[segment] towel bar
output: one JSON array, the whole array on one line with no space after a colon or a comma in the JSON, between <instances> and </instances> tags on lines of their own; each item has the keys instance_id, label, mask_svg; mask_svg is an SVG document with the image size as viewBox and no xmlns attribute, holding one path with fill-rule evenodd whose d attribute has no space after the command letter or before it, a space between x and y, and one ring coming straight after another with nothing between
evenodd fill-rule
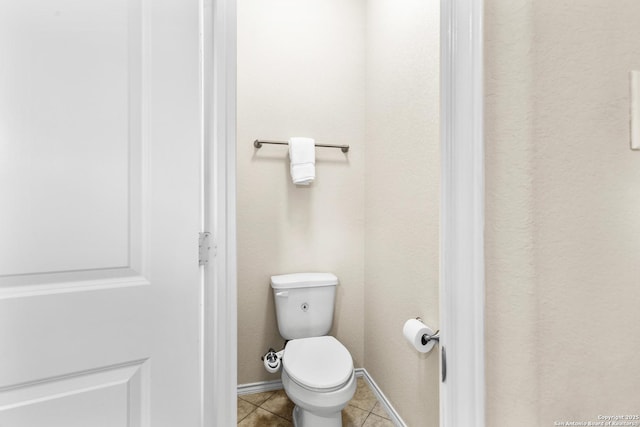
<instances>
[{"instance_id":1,"label":"towel bar","mask_svg":"<svg viewBox=\"0 0 640 427\"><path fill-rule=\"evenodd\" d=\"M256 139L253 144L255 148L261 148L263 143L265 144L288 145L288 142L282 141L274 141L260 140ZM340 148L343 153L347 153L349 150L349 145L338 145L318 144L316 142L315 146L317 147L336 148Z\"/></svg>"}]
</instances>

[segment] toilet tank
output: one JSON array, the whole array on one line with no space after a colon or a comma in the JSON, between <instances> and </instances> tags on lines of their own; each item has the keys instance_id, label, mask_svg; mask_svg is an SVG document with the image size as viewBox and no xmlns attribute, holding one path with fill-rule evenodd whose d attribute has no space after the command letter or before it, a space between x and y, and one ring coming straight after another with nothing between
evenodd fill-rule
<instances>
[{"instance_id":1,"label":"toilet tank","mask_svg":"<svg viewBox=\"0 0 640 427\"><path fill-rule=\"evenodd\" d=\"M282 337L287 340L302 338L321 336L328 334L332 326L336 289L339 279L332 273L296 273L275 276L271 276L271 286L273 290L278 328Z\"/></svg>"}]
</instances>

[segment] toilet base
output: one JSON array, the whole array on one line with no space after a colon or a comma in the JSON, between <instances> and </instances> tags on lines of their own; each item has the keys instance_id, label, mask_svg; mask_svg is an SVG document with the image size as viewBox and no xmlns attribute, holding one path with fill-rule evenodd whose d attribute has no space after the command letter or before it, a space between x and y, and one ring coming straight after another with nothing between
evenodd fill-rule
<instances>
[{"instance_id":1,"label":"toilet base","mask_svg":"<svg viewBox=\"0 0 640 427\"><path fill-rule=\"evenodd\" d=\"M337 413L330 414L323 416L306 411L297 405L294 408L292 415L294 427L342 427L342 411L338 411Z\"/></svg>"}]
</instances>

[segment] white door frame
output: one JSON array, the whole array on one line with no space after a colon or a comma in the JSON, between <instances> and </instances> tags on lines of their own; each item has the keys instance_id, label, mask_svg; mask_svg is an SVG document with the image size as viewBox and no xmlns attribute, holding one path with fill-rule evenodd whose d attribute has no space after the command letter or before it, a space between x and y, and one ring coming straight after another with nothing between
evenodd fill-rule
<instances>
[{"instance_id":1,"label":"white door frame","mask_svg":"<svg viewBox=\"0 0 640 427\"><path fill-rule=\"evenodd\" d=\"M204 267L202 348L203 352L202 415L202 427L227 426L236 426L237 384L237 326L236 215L236 0L201 0L202 21L201 26L203 56L202 71L204 128L203 133L205 158L204 165L203 231L211 232L212 242L210 262Z\"/></svg>"},{"instance_id":2,"label":"white door frame","mask_svg":"<svg viewBox=\"0 0 640 427\"><path fill-rule=\"evenodd\" d=\"M485 427L484 330L484 151L483 128L483 0L441 0L441 191L440 306L441 348L446 349L447 379L440 387L440 427L468 426L473 427Z\"/></svg>"},{"instance_id":3,"label":"white door frame","mask_svg":"<svg viewBox=\"0 0 640 427\"><path fill-rule=\"evenodd\" d=\"M470 426L485 427L484 352L484 186L483 89L483 0L441 0L441 151L442 161L440 302L442 347L447 350L447 379L440 387L440 427ZM201 0L203 11L202 27L204 60L202 69L205 153L209 167L204 167L205 196L203 202L206 217L202 228L212 232L216 255L204 269L203 348L202 427L236 425L237 359L236 200L236 0Z\"/></svg>"}]
</instances>

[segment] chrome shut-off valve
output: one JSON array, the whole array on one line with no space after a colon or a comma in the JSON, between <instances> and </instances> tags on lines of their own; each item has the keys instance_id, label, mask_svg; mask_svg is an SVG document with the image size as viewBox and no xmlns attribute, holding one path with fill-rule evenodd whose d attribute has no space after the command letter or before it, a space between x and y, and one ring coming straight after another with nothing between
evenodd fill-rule
<instances>
[{"instance_id":1,"label":"chrome shut-off valve","mask_svg":"<svg viewBox=\"0 0 640 427\"><path fill-rule=\"evenodd\" d=\"M271 347L266 354L261 357L266 370L270 373L276 373L280 369L281 365L281 359L284 353L284 350L277 352Z\"/></svg>"}]
</instances>

